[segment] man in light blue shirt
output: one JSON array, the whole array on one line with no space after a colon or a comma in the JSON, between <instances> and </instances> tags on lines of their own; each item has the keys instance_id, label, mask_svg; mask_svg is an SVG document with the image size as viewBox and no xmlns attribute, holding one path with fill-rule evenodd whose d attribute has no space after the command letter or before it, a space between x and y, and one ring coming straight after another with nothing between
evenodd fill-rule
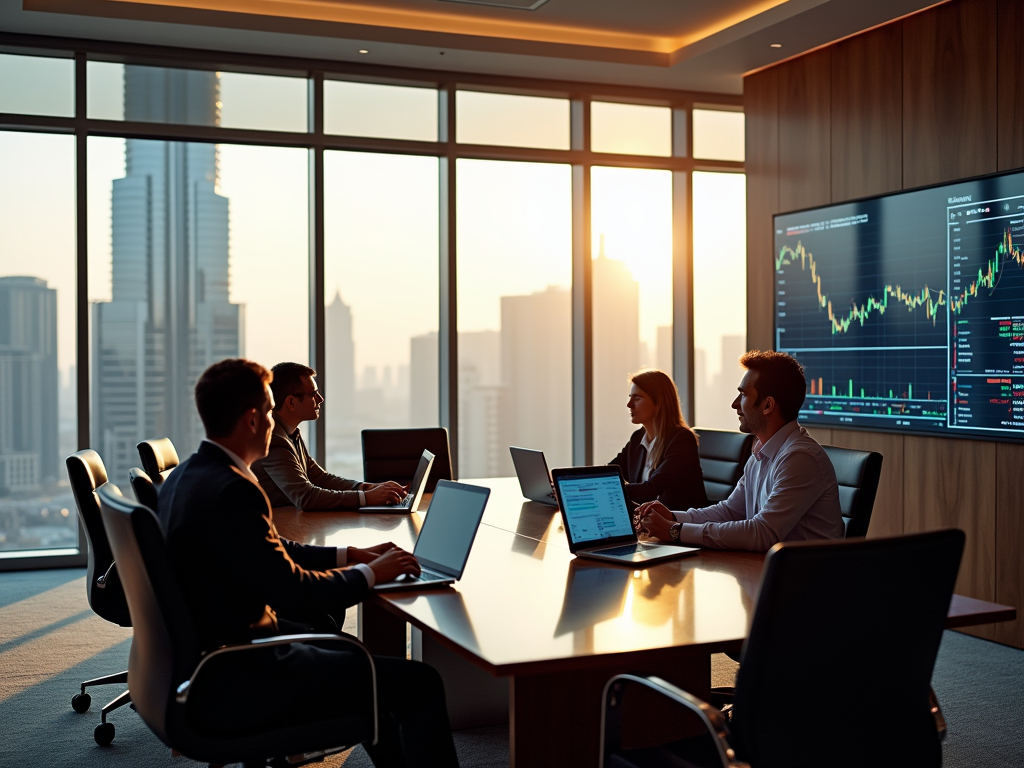
<instances>
[{"instance_id":1,"label":"man in light blue shirt","mask_svg":"<svg viewBox=\"0 0 1024 768\"><path fill-rule=\"evenodd\" d=\"M657 539L710 548L766 551L781 541L843 538L844 533L835 470L823 449L796 421L807 390L803 368L792 356L772 351L751 351L739 360L746 369L733 404L738 416L740 431L755 434L756 440L740 481L728 499L708 507L673 512L657 501L641 505L637 510L641 527Z\"/></svg>"}]
</instances>

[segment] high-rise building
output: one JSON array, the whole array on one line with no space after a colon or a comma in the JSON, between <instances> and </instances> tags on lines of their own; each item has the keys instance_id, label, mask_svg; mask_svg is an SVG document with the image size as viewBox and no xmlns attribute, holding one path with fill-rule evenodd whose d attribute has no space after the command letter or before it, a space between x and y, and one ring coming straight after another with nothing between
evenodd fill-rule
<instances>
[{"instance_id":1,"label":"high-rise building","mask_svg":"<svg viewBox=\"0 0 1024 768\"><path fill-rule=\"evenodd\" d=\"M603 234L598 257L592 261L593 351L593 387L594 463L609 462L617 455L635 428L629 421L626 403L629 389L628 378L640 365L639 312L639 285L624 262L606 257Z\"/></svg>"},{"instance_id":2,"label":"high-rise building","mask_svg":"<svg viewBox=\"0 0 1024 768\"><path fill-rule=\"evenodd\" d=\"M335 297L325 310L325 334L326 356L325 396L326 422L328 434L337 436L349 432L353 428L355 393L355 357L351 306L345 304L338 291Z\"/></svg>"},{"instance_id":3,"label":"high-rise building","mask_svg":"<svg viewBox=\"0 0 1024 768\"><path fill-rule=\"evenodd\" d=\"M437 426L439 422L439 376L438 363L439 347L438 332L433 331L410 338L409 400L410 404L410 427L426 427Z\"/></svg>"},{"instance_id":4,"label":"high-rise building","mask_svg":"<svg viewBox=\"0 0 1024 768\"><path fill-rule=\"evenodd\" d=\"M501 380L507 393L508 444L543 450L551 466L566 466L572 464L571 351L571 293L567 288L553 286L528 295L501 297ZM503 474L512 474L514 470L506 444L503 448Z\"/></svg>"},{"instance_id":5,"label":"high-rise building","mask_svg":"<svg viewBox=\"0 0 1024 768\"><path fill-rule=\"evenodd\" d=\"M55 289L49 288L46 281L36 277L10 276L0 278L0 488L13 492L37 490L41 483L56 481L59 467L58 440L57 304Z\"/></svg>"},{"instance_id":6,"label":"high-rise building","mask_svg":"<svg viewBox=\"0 0 1024 768\"><path fill-rule=\"evenodd\" d=\"M112 183L112 300L93 306L93 445L101 452L111 477L122 483L128 469L139 462L135 446L140 439L168 435L181 452L193 451L203 434L194 404L193 387L204 368L219 360L243 354L243 306L229 302L228 200L217 193L217 149L216 145L128 139L126 143L126 176ZM219 83L217 73L125 66L125 116L126 120L215 125L219 123Z\"/></svg>"}]
</instances>

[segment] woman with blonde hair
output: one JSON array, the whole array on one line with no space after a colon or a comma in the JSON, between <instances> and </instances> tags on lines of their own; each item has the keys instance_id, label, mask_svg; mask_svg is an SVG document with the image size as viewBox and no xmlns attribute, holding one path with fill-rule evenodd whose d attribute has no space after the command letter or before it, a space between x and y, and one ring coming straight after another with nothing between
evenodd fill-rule
<instances>
[{"instance_id":1,"label":"woman with blonde hair","mask_svg":"<svg viewBox=\"0 0 1024 768\"><path fill-rule=\"evenodd\" d=\"M619 466L627 483L627 498L636 503L658 500L670 509L700 508L708 505L697 448L697 438L682 416L677 388L671 378L661 370L647 369L630 375L631 387L627 405L633 423L641 425L617 457L610 463Z\"/></svg>"}]
</instances>

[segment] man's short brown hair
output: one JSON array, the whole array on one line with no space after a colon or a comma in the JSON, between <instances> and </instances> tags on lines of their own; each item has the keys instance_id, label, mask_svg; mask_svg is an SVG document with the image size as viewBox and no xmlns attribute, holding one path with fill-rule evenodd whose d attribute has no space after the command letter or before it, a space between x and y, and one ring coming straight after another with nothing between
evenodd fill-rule
<instances>
[{"instance_id":1,"label":"man's short brown hair","mask_svg":"<svg viewBox=\"0 0 1024 768\"><path fill-rule=\"evenodd\" d=\"M315 370L305 365L292 362L281 362L272 367L273 379L271 386L275 401L275 411L280 410L288 396L300 394L303 387L303 378L308 377L315 377L317 374Z\"/></svg>"},{"instance_id":2,"label":"man's short brown hair","mask_svg":"<svg viewBox=\"0 0 1024 768\"><path fill-rule=\"evenodd\" d=\"M208 438L223 438L231 434L244 414L253 408L262 408L266 401L265 385L272 382L273 374L261 365L252 361L240 358L223 360L210 366L200 377L195 388L195 398L198 411Z\"/></svg>"},{"instance_id":3,"label":"man's short brown hair","mask_svg":"<svg viewBox=\"0 0 1024 768\"><path fill-rule=\"evenodd\" d=\"M787 423L796 419L806 396L806 380L803 367L796 359L787 354L775 351L765 351L753 350L740 357L740 362L746 369L757 372L755 386L758 396L757 404L761 403L765 397L770 396L774 398L779 407L781 415Z\"/></svg>"}]
</instances>

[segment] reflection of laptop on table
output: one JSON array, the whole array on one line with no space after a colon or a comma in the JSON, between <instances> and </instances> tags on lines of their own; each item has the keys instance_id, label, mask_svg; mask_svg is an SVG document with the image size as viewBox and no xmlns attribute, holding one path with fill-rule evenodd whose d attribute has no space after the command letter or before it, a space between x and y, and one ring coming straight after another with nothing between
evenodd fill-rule
<instances>
[{"instance_id":1,"label":"reflection of laptop on table","mask_svg":"<svg viewBox=\"0 0 1024 768\"><path fill-rule=\"evenodd\" d=\"M419 561L422 572L419 577L404 576L394 581L375 585L374 591L405 590L451 584L462 577L491 489L439 479L420 530L413 553Z\"/></svg>"},{"instance_id":2,"label":"reflection of laptop on table","mask_svg":"<svg viewBox=\"0 0 1024 768\"><path fill-rule=\"evenodd\" d=\"M646 545L639 542L633 527L620 469L615 465L556 469L551 472L571 552L578 556L628 564L645 564L697 552L697 548L668 545Z\"/></svg>"},{"instance_id":3,"label":"reflection of laptop on table","mask_svg":"<svg viewBox=\"0 0 1024 768\"><path fill-rule=\"evenodd\" d=\"M427 479L435 456L428 450L424 450L421 456L416 470L405 497L395 505L378 505L361 507L359 512L386 513L400 513L416 511L422 498L427 483Z\"/></svg>"},{"instance_id":4,"label":"reflection of laptop on table","mask_svg":"<svg viewBox=\"0 0 1024 768\"><path fill-rule=\"evenodd\" d=\"M554 495L550 476L543 452L535 450L516 447L509 447L523 495L528 499L553 507L559 506Z\"/></svg>"}]
</instances>

